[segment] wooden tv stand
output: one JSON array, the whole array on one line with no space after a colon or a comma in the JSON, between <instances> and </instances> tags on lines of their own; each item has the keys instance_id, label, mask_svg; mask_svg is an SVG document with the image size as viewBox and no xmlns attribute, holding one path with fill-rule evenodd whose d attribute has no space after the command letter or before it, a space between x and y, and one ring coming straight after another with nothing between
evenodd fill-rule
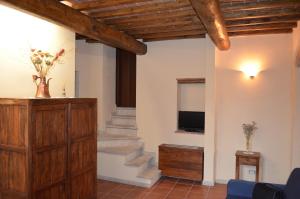
<instances>
[{"instance_id":1,"label":"wooden tv stand","mask_svg":"<svg viewBox=\"0 0 300 199\"><path fill-rule=\"evenodd\" d=\"M201 147L188 146L178 145L163 144L159 146L159 168L162 172L162 175L187 179L199 181L203 180L204 149Z\"/></svg>"}]
</instances>

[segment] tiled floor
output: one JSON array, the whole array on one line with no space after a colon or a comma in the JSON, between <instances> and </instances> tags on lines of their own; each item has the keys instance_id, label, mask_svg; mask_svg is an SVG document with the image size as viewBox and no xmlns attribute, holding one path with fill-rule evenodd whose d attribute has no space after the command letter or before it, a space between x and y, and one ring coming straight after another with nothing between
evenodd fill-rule
<instances>
[{"instance_id":1,"label":"tiled floor","mask_svg":"<svg viewBox=\"0 0 300 199\"><path fill-rule=\"evenodd\" d=\"M97 199L225 199L226 195L226 185L222 185L218 184L213 187L203 186L196 182L163 177L152 188L144 188L107 181L100 180L98 183L97 193L98 195Z\"/></svg>"}]
</instances>

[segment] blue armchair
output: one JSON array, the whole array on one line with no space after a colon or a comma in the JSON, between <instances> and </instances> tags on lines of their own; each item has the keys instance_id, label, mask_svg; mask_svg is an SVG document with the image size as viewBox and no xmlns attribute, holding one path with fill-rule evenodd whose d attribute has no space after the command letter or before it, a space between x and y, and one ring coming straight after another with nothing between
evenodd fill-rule
<instances>
[{"instance_id":1,"label":"blue armchair","mask_svg":"<svg viewBox=\"0 0 300 199\"><path fill-rule=\"evenodd\" d=\"M231 180L228 182L227 189L227 195L226 199L252 199L253 190L256 183L242 180ZM292 172L288 180L286 185L270 184L270 186L272 186L276 189L282 191L284 199L300 199L300 168L295 168Z\"/></svg>"}]
</instances>

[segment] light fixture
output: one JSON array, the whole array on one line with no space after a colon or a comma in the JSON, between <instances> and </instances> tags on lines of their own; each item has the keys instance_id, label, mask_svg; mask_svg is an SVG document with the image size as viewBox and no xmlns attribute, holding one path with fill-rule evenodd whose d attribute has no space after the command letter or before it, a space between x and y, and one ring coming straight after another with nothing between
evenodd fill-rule
<instances>
[{"instance_id":1,"label":"light fixture","mask_svg":"<svg viewBox=\"0 0 300 199\"><path fill-rule=\"evenodd\" d=\"M258 62L254 61L249 61L242 64L241 69L244 74L252 79L259 73L260 69L260 64Z\"/></svg>"}]
</instances>

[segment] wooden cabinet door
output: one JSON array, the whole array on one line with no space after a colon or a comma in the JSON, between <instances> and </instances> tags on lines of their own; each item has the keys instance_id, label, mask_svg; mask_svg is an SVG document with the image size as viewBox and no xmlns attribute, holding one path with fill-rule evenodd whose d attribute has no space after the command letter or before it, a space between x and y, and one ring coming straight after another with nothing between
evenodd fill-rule
<instances>
[{"instance_id":1,"label":"wooden cabinet door","mask_svg":"<svg viewBox=\"0 0 300 199\"><path fill-rule=\"evenodd\" d=\"M65 103L61 105L47 105L33 106L32 111L31 125L32 131L32 166L33 198L38 199L66 199L68 194L67 184L68 154L68 141L67 137L68 121L68 107Z\"/></svg>"},{"instance_id":2,"label":"wooden cabinet door","mask_svg":"<svg viewBox=\"0 0 300 199\"><path fill-rule=\"evenodd\" d=\"M124 50L118 49L117 48L116 63L116 101L117 107L136 107L136 54Z\"/></svg>"},{"instance_id":3,"label":"wooden cabinet door","mask_svg":"<svg viewBox=\"0 0 300 199\"><path fill-rule=\"evenodd\" d=\"M96 139L97 131L97 112L96 103L86 103L82 104L78 103L79 104L71 104L70 113L70 127L69 131L70 135L69 152L70 170L69 168L70 184L70 199L96 199L96 175L97 164L96 160L97 150L97 143Z\"/></svg>"},{"instance_id":4,"label":"wooden cabinet door","mask_svg":"<svg viewBox=\"0 0 300 199\"><path fill-rule=\"evenodd\" d=\"M27 148L27 144L25 140L27 129L27 120L26 116L27 114L27 110L26 106L18 105L2 105L1 103L0 108L0 199L7 199L11 198L18 199L22 199L26 197L28 181L26 177L28 174L28 168L26 164L27 160L26 155Z\"/></svg>"}]
</instances>

